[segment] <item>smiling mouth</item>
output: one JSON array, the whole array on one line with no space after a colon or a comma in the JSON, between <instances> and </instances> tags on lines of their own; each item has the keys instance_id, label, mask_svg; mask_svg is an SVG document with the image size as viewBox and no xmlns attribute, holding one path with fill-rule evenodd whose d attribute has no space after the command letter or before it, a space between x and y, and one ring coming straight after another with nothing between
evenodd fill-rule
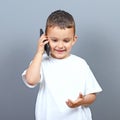
<instances>
[{"instance_id":1,"label":"smiling mouth","mask_svg":"<svg viewBox=\"0 0 120 120\"><path fill-rule=\"evenodd\" d=\"M65 51L66 50L55 50L60 53L61 53Z\"/></svg>"}]
</instances>

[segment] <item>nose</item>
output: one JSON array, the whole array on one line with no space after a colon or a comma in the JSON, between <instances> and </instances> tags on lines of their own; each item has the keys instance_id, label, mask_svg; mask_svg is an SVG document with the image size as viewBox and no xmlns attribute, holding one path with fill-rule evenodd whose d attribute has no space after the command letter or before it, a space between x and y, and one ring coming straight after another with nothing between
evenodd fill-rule
<instances>
[{"instance_id":1,"label":"nose","mask_svg":"<svg viewBox=\"0 0 120 120\"><path fill-rule=\"evenodd\" d=\"M62 41L61 41L59 42L58 43L58 48L63 48L63 46L64 46Z\"/></svg>"}]
</instances>

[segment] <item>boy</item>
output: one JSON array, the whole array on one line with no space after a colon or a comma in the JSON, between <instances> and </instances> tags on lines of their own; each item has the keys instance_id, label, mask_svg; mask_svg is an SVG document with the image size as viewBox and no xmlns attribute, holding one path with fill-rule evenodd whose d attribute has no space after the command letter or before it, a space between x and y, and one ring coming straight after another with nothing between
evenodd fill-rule
<instances>
[{"instance_id":1,"label":"boy","mask_svg":"<svg viewBox=\"0 0 120 120\"><path fill-rule=\"evenodd\" d=\"M57 10L50 14L47 20L46 25L45 34L43 34L40 38L38 42L38 47L35 55L31 63L27 69L23 72L22 76L25 83L26 84L30 87L35 87L38 83L40 84L40 88L38 94L36 104L36 113L35 111L36 120L92 120L91 113L89 106L91 104L95 101L96 97L96 93L101 92L102 90L95 78L86 62L81 58L77 56L70 54L70 52L77 39L77 37L75 34L75 23L73 18L72 15L65 11L61 10ZM44 48L45 44L48 44L49 42L50 50L49 56L45 54L44 53Z\"/></svg>"}]
</instances>

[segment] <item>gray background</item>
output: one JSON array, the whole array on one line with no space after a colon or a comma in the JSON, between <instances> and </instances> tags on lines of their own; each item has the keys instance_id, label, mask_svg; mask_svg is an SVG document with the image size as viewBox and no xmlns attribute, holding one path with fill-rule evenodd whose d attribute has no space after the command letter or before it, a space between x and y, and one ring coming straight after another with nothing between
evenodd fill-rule
<instances>
[{"instance_id":1,"label":"gray background","mask_svg":"<svg viewBox=\"0 0 120 120\"><path fill-rule=\"evenodd\" d=\"M120 0L53 0L43 0L45 1L37 0L1 0L0 3L0 120L34 120L34 109L38 88L31 89L26 87L22 81L21 74L25 68L26 68L33 57L36 50L38 37L39 37L39 29L40 27L44 28L47 16L53 11L57 9L63 9L69 12L74 16L76 23L77 28L78 40L76 44L73 48L72 53L82 57L86 60L94 73L98 81L103 89L103 93L99 94L95 103L91 107L92 112L93 116L93 120L120 120L120 103L119 105L120 97L119 91L120 81L120 70L119 72L120 64L120 15Z\"/></svg>"}]
</instances>

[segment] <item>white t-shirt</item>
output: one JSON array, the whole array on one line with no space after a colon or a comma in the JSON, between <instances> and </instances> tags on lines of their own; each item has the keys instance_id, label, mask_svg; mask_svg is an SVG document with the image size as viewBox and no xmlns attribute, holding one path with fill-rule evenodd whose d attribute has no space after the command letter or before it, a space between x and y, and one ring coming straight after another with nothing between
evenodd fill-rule
<instances>
[{"instance_id":1,"label":"white t-shirt","mask_svg":"<svg viewBox=\"0 0 120 120\"><path fill-rule=\"evenodd\" d=\"M67 99L76 100L79 95L80 91L83 95L86 95L92 93L97 93L102 91L102 90L100 86L96 80L87 63L81 58L77 56L71 54L70 56L64 59L56 59L51 57L45 56L43 56L43 57L42 65L40 74L41 72L40 90L39 88L36 104L36 111L35 109L36 120L92 120L91 113L89 107L80 106L76 108L69 108L66 104ZM26 72L24 70L24 73L22 74L24 82L30 87L32 87L25 82L25 78L24 76Z\"/></svg>"}]
</instances>

